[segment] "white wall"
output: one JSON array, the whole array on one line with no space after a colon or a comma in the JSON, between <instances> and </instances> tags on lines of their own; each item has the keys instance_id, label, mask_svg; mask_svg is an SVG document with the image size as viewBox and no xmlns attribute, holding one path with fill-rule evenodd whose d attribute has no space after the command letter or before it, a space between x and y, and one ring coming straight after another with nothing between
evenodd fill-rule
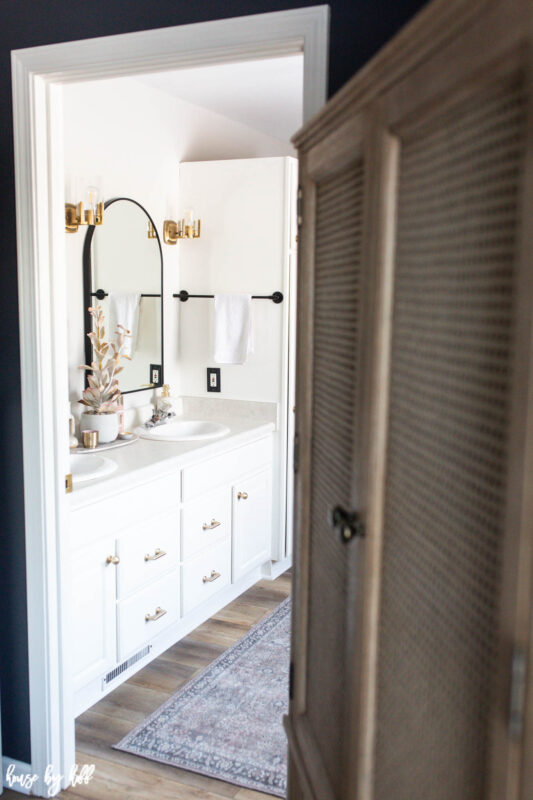
<instances>
[{"instance_id":1,"label":"white wall","mask_svg":"<svg viewBox=\"0 0 533 800\"><path fill-rule=\"evenodd\" d=\"M178 343L174 358L179 359L181 394L207 397L206 366L221 366L221 393L208 396L245 400L280 402L282 394L282 368L286 361L287 292L289 248L287 195L296 165L295 159L263 158L181 164L180 187L184 203L197 209L203 220L201 239L182 243L180 268L181 288L193 293L244 293L269 295L276 291L285 292L285 302L279 305L267 300L252 300L254 350L244 365L217 365L214 361L213 325L214 319L214 300L190 298L185 304L178 301L180 321Z\"/></svg>"},{"instance_id":2,"label":"white wall","mask_svg":"<svg viewBox=\"0 0 533 800\"><path fill-rule=\"evenodd\" d=\"M66 201L77 202L85 184L98 182L106 199L118 196L128 196L140 202L153 217L161 237L163 220L168 217L176 219L183 210L179 196L179 162L291 155L294 151L291 144L274 139L208 110L169 96L132 78L117 79L66 85L63 89L66 191ZM69 273L68 297L69 303L69 368L70 400L78 414L82 409L77 402L83 388L83 373L76 368L84 359L82 267L82 253L85 231L81 229L77 234L65 235ZM172 293L180 289L179 261L181 248L194 245L198 242L185 242L173 247L163 244L165 287L165 380L172 385L173 394L186 394L179 381L178 349L178 301L171 298ZM142 405L150 398L149 392L126 396L126 405ZM203 210L197 208L208 226ZM187 378L186 387L192 385Z\"/></svg>"},{"instance_id":3,"label":"white wall","mask_svg":"<svg viewBox=\"0 0 533 800\"><path fill-rule=\"evenodd\" d=\"M209 298L191 298L185 302L178 301L179 333L172 359L179 363L181 394L188 396L270 402L278 404L278 432L274 435L273 516L273 556L279 558L285 555L288 425L289 401L289 317L294 315L294 299L290 293L291 274L295 269L297 162L295 158L261 158L185 163L180 165L180 192L184 204L195 208L202 219L202 235L200 239L181 243L180 288L192 294L247 293L254 295L270 295L277 290L283 292L284 300L280 305L264 299L252 300L254 350L243 365L217 365L214 359L214 300ZM221 366L221 393L207 392L206 371L207 366Z\"/></svg>"}]
</instances>

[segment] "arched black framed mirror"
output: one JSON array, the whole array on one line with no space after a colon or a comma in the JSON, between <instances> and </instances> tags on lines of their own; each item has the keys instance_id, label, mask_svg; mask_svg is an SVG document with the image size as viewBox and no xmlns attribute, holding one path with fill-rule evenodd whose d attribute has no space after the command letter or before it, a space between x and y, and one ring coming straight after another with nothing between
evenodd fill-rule
<instances>
[{"instance_id":1,"label":"arched black framed mirror","mask_svg":"<svg viewBox=\"0 0 533 800\"><path fill-rule=\"evenodd\" d=\"M83 253L84 297L84 322L86 335L90 332L92 321L87 309L97 304L102 306L105 316L107 337L115 330L117 321L131 329L132 334L127 344L131 361L125 359L120 377L120 387L123 394L140 391L150 384L160 387L163 383L163 259L160 239L154 222L147 210L132 198L120 197L105 201L103 225L89 227L86 234ZM91 343L87 336L85 342L86 364L92 361Z\"/></svg>"}]
</instances>

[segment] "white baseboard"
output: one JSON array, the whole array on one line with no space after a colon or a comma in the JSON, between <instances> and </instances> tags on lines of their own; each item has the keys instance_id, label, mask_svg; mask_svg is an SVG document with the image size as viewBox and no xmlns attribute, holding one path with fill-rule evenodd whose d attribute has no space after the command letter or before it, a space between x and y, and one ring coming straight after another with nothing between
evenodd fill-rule
<instances>
[{"instance_id":1,"label":"white baseboard","mask_svg":"<svg viewBox=\"0 0 533 800\"><path fill-rule=\"evenodd\" d=\"M267 580L274 580L292 566L292 556L288 556L280 561L270 561L262 567L262 577Z\"/></svg>"},{"instance_id":2,"label":"white baseboard","mask_svg":"<svg viewBox=\"0 0 533 800\"><path fill-rule=\"evenodd\" d=\"M13 790L21 794L29 796L33 793L32 789L38 781L33 772L31 765L3 756L2 759L2 784L4 788ZM8 780L8 770L12 780Z\"/></svg>"}]
</instances>

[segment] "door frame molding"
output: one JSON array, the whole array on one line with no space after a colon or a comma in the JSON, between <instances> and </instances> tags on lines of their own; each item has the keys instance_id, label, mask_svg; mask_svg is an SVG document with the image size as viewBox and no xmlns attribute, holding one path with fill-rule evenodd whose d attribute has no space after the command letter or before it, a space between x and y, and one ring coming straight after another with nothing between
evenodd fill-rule
<instances>
[{"instance_id":1,"label":"door frame molding","mask_svg":"<svg viewBox=\"0 0 533 800\"><path fill-rule=\"evenodd\" d=\"M68 468L68 420L66 260L64 250L64 195L61 84L235 61L253 60L304 52L303 121L308 121L324 104L327 94L329 7L324 5L158 29L12 51L19 311L21 365L29 668L29 687L32 772L40 777L33 792L46 797L45 768L51 764L55 773L63 775L62 788L67 788L69 767L75 763L73 697L68 655L69 593L67 520L68 506L63 486Z\"/></svg>"}]
</instances>

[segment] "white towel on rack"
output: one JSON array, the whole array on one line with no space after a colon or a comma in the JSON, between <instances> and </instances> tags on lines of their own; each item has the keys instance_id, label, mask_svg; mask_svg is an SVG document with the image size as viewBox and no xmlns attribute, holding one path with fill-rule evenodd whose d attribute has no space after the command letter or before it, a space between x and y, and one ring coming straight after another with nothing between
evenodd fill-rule
<instances>
[{"instance_id":1,"label":"white towel on rack","mask_svg":"<svg viewBox=\"0 0 533 800\"><path fill-rule=\"evenodd\" d=\"M130 336L126 338L122 354L132 357L134 356L137 344L139 324L139 306L141 297L140 293L109 293L109 323L110 327L108 334L111 338L115 332L118 324L122 325L126 329L130 331Z\"/></svg>"},{"instance_id":2,"label":"white towel on rack","mask_svg":"<svg viewBox=\"0 0 533 800\"><path fill-rule=\"evenodd\" d=\"M249 354L253 352L252 306L250 294L215 294L215 322L214 361L221 364L244 364Z\"/></svg>"}]
</instances>

